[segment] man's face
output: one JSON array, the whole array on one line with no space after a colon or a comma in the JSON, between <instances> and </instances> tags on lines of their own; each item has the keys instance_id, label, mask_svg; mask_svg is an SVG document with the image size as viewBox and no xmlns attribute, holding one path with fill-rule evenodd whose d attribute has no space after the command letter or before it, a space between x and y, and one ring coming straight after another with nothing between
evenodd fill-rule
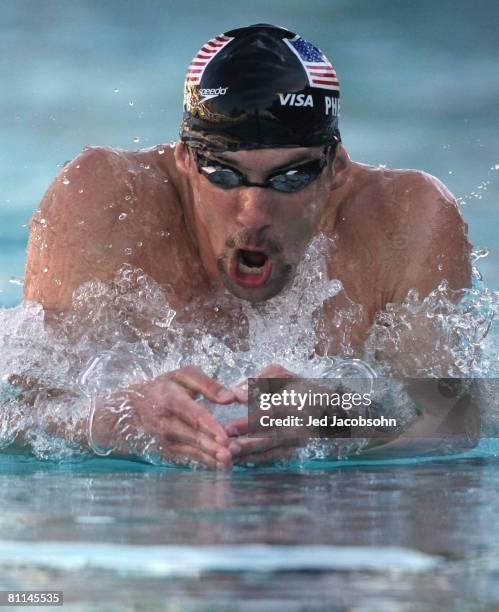
<instances>
[{"instance_id":1,"label":"man's face","mask_svg":"<svg viewBox=\"0 0 499 612\"><path fill-rule=\"evenodd\" d=\"M304 188L293 193L285 193L269 188L242 185L234 188L226 189L210 182L203 171L199 172L194 151L190 151L187 163L189 180L193 193L191 220L204 267L212 278L219 278L230 292L243 299L253 302L263 301L277 295L293 276L309 242L317 230L331 190L332 174L331 164L326 165L318 177ZM302 171L301 166L324 157L323 147L309 148L286 148L217 153L209 151L203 153L202 167L233 169L244 176L247 181L263 183L269 178L295 170Z\"/></svg>"}]
</instances>

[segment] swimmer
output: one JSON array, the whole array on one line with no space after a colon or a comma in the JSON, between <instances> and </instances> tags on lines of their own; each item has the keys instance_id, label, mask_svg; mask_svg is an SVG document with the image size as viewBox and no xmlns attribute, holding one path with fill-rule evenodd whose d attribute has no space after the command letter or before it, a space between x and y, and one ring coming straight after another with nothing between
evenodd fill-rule
<instances>
[{"instance_id":1,"label":"swimmer","mask_svg":"<svg viewBox=\"0 0 499 612\"><path fill-rule=\"evenodd\" d=\"M41 303L47 314L70 310L73 291L90 279L112 280L124 262L139 268L161 285L171 287L171 306L178 310L195 299L208 299L223 287L236 297L256 304L276 296L290 283L310 241L320 232L335 240L327 261L329 277L341 280L347 297L363 307L363 316L351 332L351 341L360 348L375 317L388 303L402 302L413 287L424 297L446 279L453 290L470 286L470 248L466 227L454 197L439 180L421 171L374 167L351 160L339 132L340 94L337 71L320 49L291 31L262 23L225 32L209 40L195 55L187 71L184 88L184 113L176 146L159 145L146 150L130 151L101 146L87 147L65 167L50 186L32 220L27 256L24 299ZM130 424L155 436L164 459L181 463L192 459L208 467L223 468L250 460L255 464L279 457L279 451L244 437L248 427L244 419L223 428L195 398L200 396L223 406L245 398L241 389L229 389L194 365L131 387L126 402L133 414ZM123 454L132 453L123 440L112 439L116 431L111 412L105 412L113 396L94 401L91 447L113 447ZM332 323L342 295L322 308L321 325L329 328L332 348L340 330ZM290 373L275 363L261 373L265 376L284 376ZM406 341L411 351L418 351L417 328ZM43 232L44 249L38 248ZM114 400L122 402L123 391Z\"/></svg>"}]
</instances>

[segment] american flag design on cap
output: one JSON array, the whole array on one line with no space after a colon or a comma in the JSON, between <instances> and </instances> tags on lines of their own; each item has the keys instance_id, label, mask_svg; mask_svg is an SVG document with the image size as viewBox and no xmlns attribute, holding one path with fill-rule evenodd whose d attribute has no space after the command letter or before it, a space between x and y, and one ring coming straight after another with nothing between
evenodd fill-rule
<instances>
[{"instance_id":1,"label":"american flag design on cap","mask_svg":"<svg viewBox=\"0 0 499 612\"><path fill-rule=\"evenodd\" d=\"M330 62L322 52L321 50L311 43L297 35L291 39L283 39L293 53L297 56L305 70L311 87L315 87L337 91L339 91L339 82L334 68Z\"/></svg>"},{"instance_id":2,"label":"american flag design on cap","mask_svg":"<svg viewBox=\"0 0 499 612\"><path fill-rule=\"evenodd\" d=\"M213 38L203 45L191 62L188 68L186 78L186 84L198 85L206 68L210 62L233 38L221 34Z\"/></svg>"}]
</instances>

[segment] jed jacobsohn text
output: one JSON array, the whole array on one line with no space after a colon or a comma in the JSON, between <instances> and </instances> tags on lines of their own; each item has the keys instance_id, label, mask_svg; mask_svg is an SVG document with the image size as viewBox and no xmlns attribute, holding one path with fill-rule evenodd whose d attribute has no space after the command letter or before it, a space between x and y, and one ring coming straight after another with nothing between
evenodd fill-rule
<instances>
[{"instance_id":1,"label":"jed jacobsohn text","mask_svg":"<svg viewBox=\"0 0 499 612\"><path fill-rule=\"evenodd\" d=\"M368 407L372 405L371 393L320 393L309 390L305 392L298 392L294 390L283 389L280 393L261 393L259 397L259 406L261 411L267 411L273 408L288 407L301 411L310 406L339 408L346 412L356 407ZM261 427L393 427L397 427L396 418L389 419L383 416L376 418L367 418L362 415L351 415L325 414L320 417L309 414L304 417L291 414L279 417L270 416L270 414L263 414L259 419Z\"/></svg>"},{"instance_id":2,"label":"jed jacobsohn text","mask_svg":"<svg viewBox=\"0 0 499 612\"><path fill-rule=\"evenodd\" d=\"M340 428L351 427L360 427L364 428L369 427L397 427L397 422L395 418L387 418L383 416L375 418L367 418L360 415L356 417L340 417L336 415L319 417L315 417L311 415L306 418L290 415L281 418L273 417L269 415L261 415L259 424L263 427L336 427Z\"/></svg>"}]
</instances>

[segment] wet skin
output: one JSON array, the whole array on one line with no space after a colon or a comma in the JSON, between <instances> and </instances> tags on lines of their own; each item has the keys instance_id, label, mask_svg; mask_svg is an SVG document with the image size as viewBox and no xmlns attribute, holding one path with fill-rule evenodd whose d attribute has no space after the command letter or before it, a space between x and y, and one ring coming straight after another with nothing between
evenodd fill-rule
<instances>
[{"instance_id":1,"label":"wet skin","mask_svg":"<svg viewBox=\"0 0 499 612\"><path fill-rule=\"evenodd\" d=\"M182 143L175 147L161 146L142 151L125 151L102 147L85 148L80 155L66 165L50 187L32 221L25 276L25 299L40 302L49 313L70 309L73 290L90 279L112 280L123 262L141 268L157 282L171 286L170 300L176 309L196 298L208 297L223 286L243 300L264 301L279 293L289 282L312 237L320 231L335 240L327 261L330 278L340 279L346 291L327 303L321 314L322 324L330 330L330 345L317 350L335 351L336 341L342 331L333 324L334 313L346 304L346 296L363 307L362 316L350 334L353 344L360 348L375 315L390 302L402 302L410 288L417 288L421 296L427 295L444 277L454 289L470 286L468 231L452 194L435 178L419 171L382 169L353 162L342 145L316 181L297 193L287 194L259 187L240 187L224 191L199 173L192 154ZM321 157L322 148L227 152L212 156L215 161L238 170L253 182L262 182L275 172ZM239 453L214 423L204 423L204 435L211 435L218 445L208 444L201 450L196 447L196 430L190 419L188 441L198 461L213 467L228 467ZM171 376L167 383L187 392L181 402L200 394L213 396L222 386L191 371L187 376ZM265 258L265 273L261 277L238 274L240 258ZM233 392L221 404L235 400Z\"/></svg>"}]
</instances>

